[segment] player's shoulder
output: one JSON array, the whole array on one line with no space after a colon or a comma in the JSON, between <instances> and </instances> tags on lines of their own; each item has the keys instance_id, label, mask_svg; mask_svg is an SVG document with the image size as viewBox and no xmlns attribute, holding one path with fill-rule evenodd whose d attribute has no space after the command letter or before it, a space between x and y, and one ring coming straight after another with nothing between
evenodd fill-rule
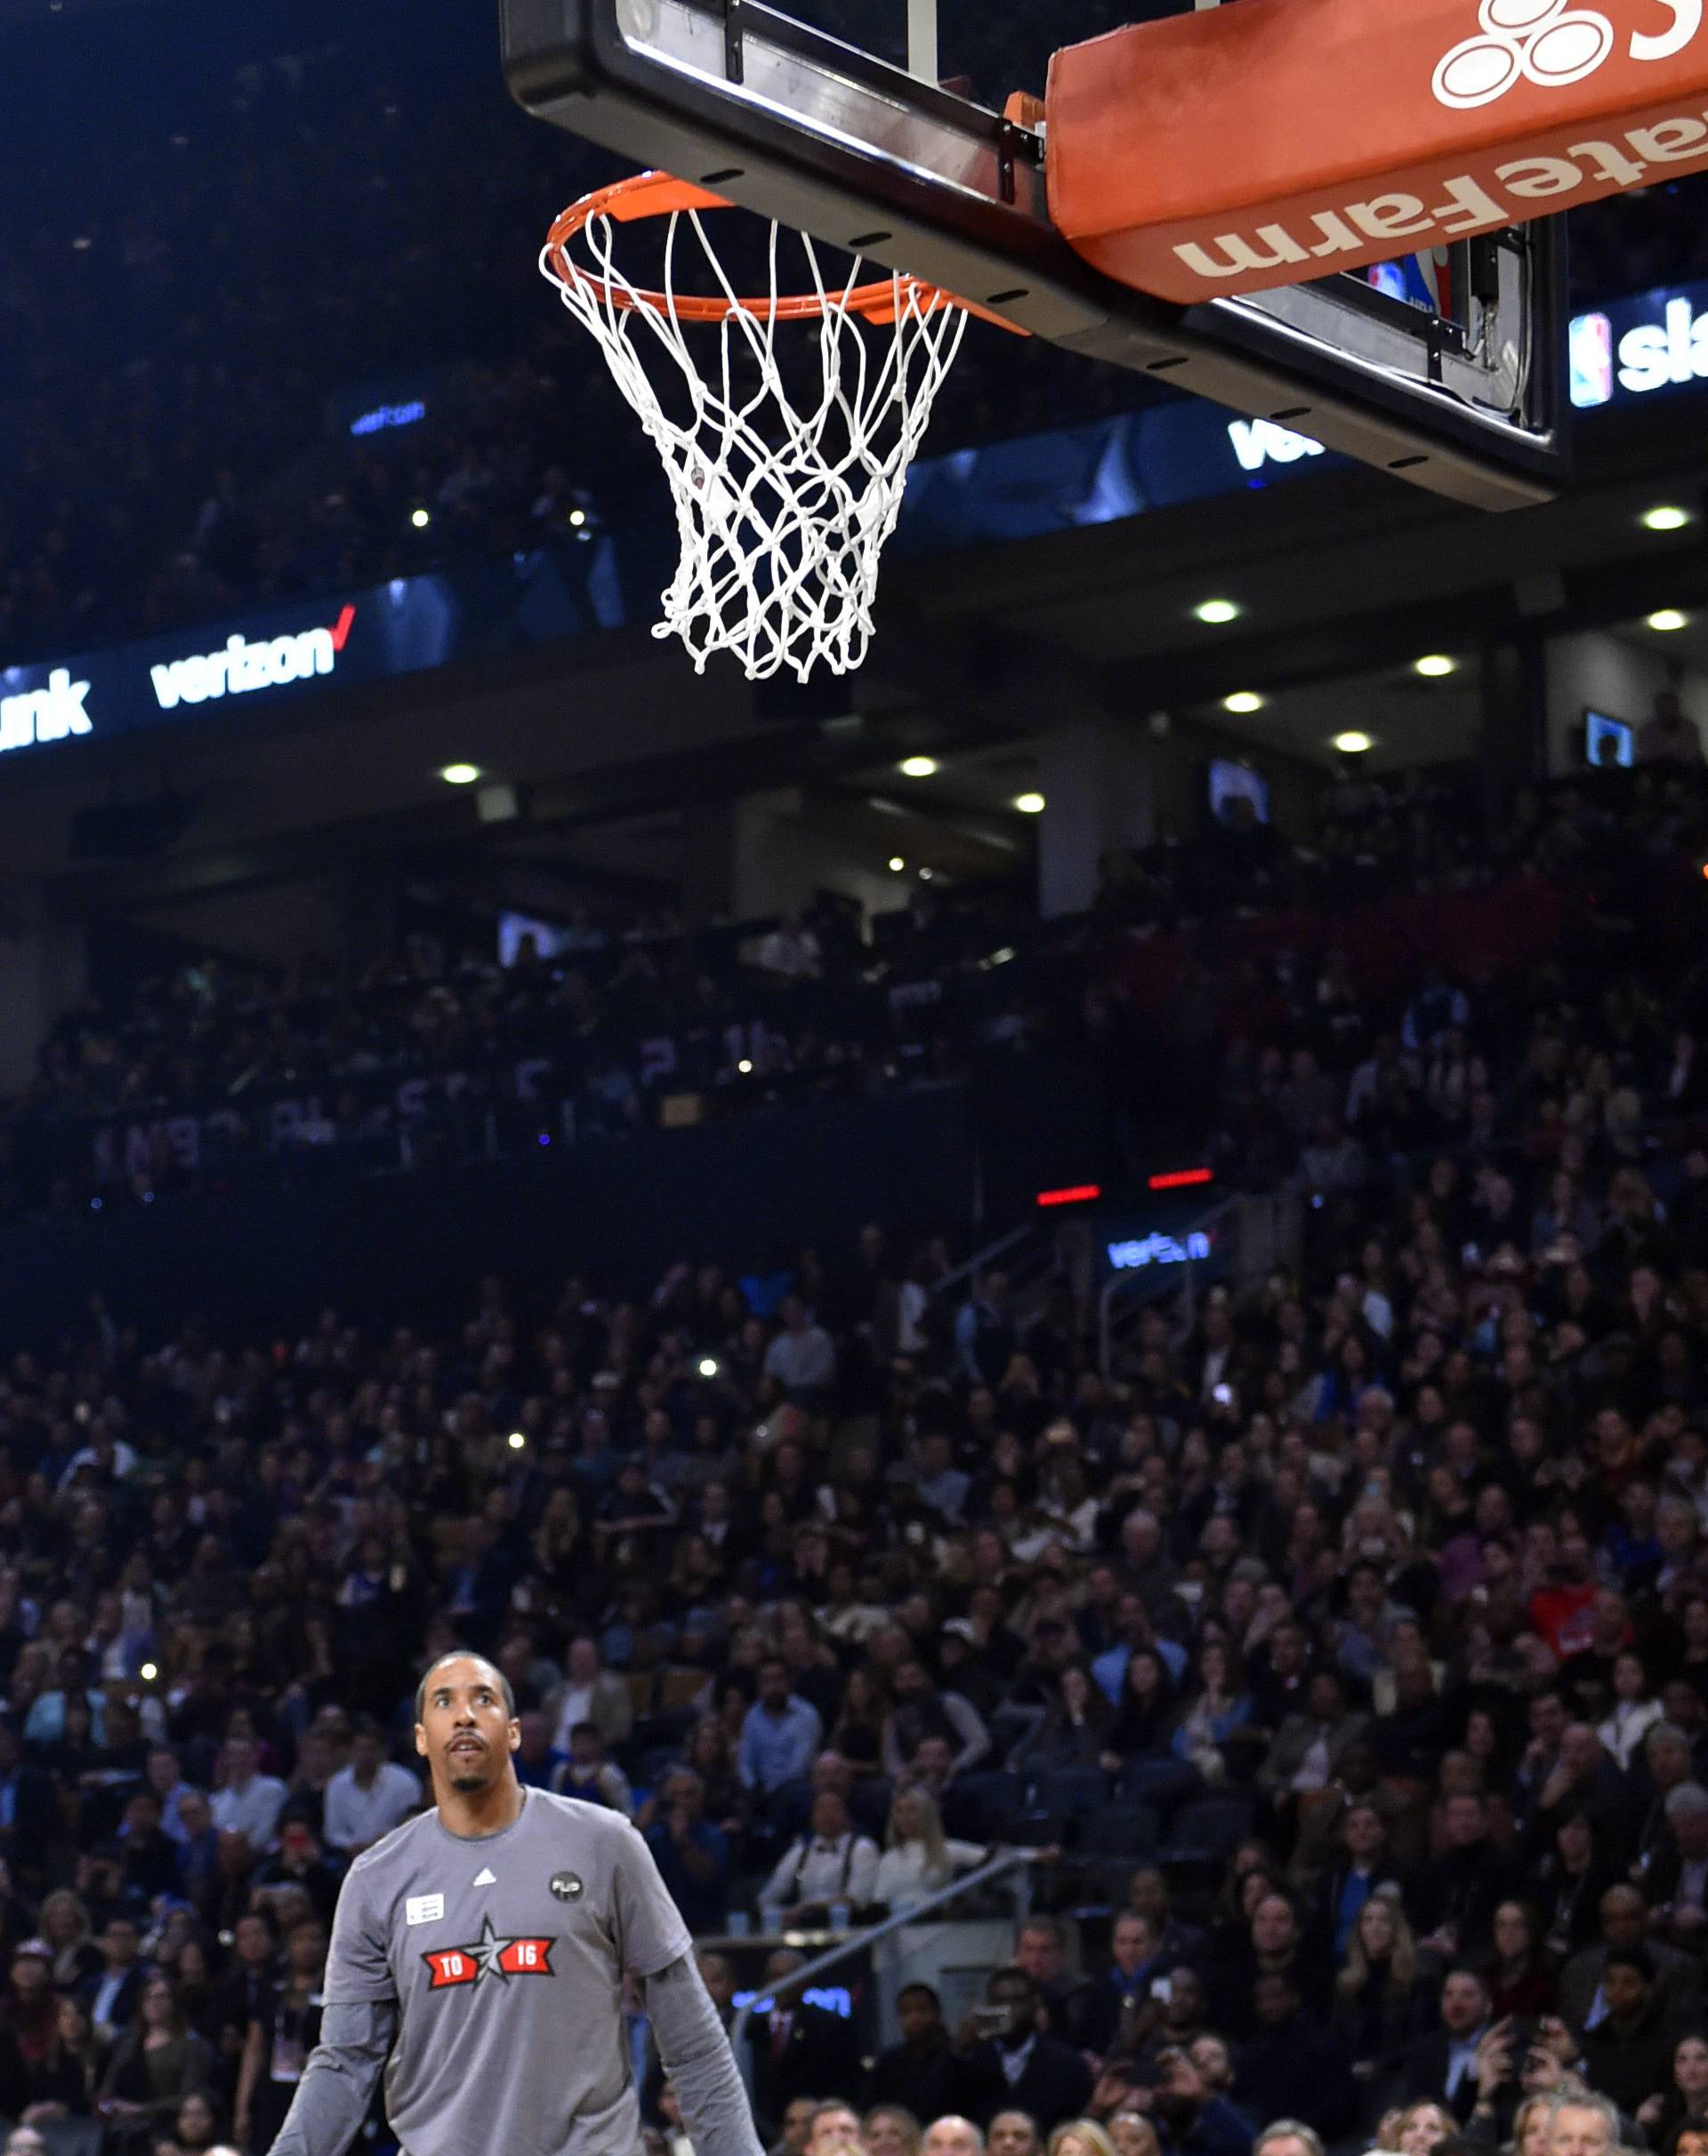
<instances>
[{"instance_id":1,"label":"player's shoulder","mask_svg":"<svg viewBox=\"0 0 1708 2156\"><path fill-rule=\"evenodd\" d=\"M528 1805L536 1822L534 1830L547 1839L576 1851L590 1866L627 1870L637 1860L647 1861L646 1845L639 1830L624 1814L603 1806L534 1787L529 1792Z\"/></svg>"},{"instance_id":2,"label":"player's shoulder","mask_svg":"<svg viewBox=\"0 0 1708 2156\"><path fill-rule=\"evenodd\" d=\"M527 1804L541 1831L571 1833L591 1844L618 1847L626 1841L639 1838L637 1830L624 1814L603 1806L534 1786L528 1792Z\"/></svg>"},{"instance_id":3,"label":"player's shoulder","mask_svg":"<svg viewBox=\"0 0 1708 2156\"><path fill-rule=\"evenodd\" d=\"M353 1860L345 1877L345 1886L371 1878L375 1872L383 1877L418 1861L431 1845L436 1814L431 1805L426 1810L415 1814L382 1836Z\"/></svg>"}]
</instances>

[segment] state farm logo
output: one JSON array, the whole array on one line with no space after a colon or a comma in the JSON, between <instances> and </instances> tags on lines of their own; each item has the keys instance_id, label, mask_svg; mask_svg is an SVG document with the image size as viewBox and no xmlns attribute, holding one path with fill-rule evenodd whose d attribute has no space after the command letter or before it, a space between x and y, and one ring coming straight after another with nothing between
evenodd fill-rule
<instances>
[{"instance_id":1,"label":"state farm logo","mask_svg":"<svg viewBox=\"0 0 1708 2156\"><path fill-rule=\"evenodd\" d=\"M1543 88L1562 88L1593 75L1612 55L1617 40L1613 23L1599 11L1572 4L1572 0L1483 0L1478 12L1482 32L1455 46L1438 65L1432 84L1436 101L1454 109L1474 109L1496 101L1523 80ZM1656 34L1635 33L1630 43L1631 58L1640 62L1663 61L1686 50L1703 26L1704 0L1655 0L1672 18L1671 27Z\"/></svg>"}]
</instances>

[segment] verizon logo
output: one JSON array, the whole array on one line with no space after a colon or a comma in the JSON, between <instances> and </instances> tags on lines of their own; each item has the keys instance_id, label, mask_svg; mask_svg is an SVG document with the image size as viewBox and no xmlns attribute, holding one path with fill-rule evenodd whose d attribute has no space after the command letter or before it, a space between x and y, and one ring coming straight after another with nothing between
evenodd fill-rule
<instances>
[{"instance_id":1,"label":"verizon logo","mask_svg":"<svg viewBox=\"0 0 1708 2156\"><path fill-rule=\"evenodd\" d=\"M150 675L157 700L162 710L259 691L334 672L338 656L344 649L356 614L354 605L344 606L334 625L251 643L238 632L230 636L222 650L151 666Z\"/></svg>"},{"instance_id":2,"label":"verizon logo","mask_svg":"<svg viewBox=\"0 0 1708 2156\"><path fill-rule=\"evenodd\" d=\"M88 681L73 681L68 670L59 667L49 673L47 688L0 698L0 752L91 733L92 722L85 704L91 685Z\"/></svg>"}]
</instances>

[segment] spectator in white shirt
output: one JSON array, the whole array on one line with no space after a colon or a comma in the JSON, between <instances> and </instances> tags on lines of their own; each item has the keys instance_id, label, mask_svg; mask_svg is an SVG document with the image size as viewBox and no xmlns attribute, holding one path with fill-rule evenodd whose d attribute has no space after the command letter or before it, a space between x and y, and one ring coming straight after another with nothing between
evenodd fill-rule
<instances>
[{"instance_id":1,"label":"spectator in white shirt","mask_svg":"<svg viewBox=\"0 0 1708 2156\"><path fill-rule=\"evenodd\" d=\"M65 1492L84 1468L93 1468L101 1477L111 1476L114 1480L125 1480L133 1473L137 1463L135 1451L101 1424L93 1428L91 1443L76 1452L60 1476L57 1488Z\"/></svg>"},{"instance_id":2,"label":"spectator in white shirt","mask_svg":"<svg viewBox=\"0 0 1708 2156\"><path fill-rule=\"evenodd\" d=\"M821 1390L834 1382L836 1372L836 1350L829 1333L813 1319L803 1301L795 1295L786 1296L780 1310L783 1330L771 1340L764 1357L763 1371L792 1394Z\"/></svg>"},{"instance_id":3,"label":"spectator in white shirt","mask_svg":"<svg viewBox=\"0 0 1708 2156\"><path fill-rule=\"evenodd\" d=\"M383 1733L370 1718L359 1718L353 1726L350 1762L330 1777L325 1792L324 1838L327 1845L353 1858L386 1835L422 1806L423 1792L418 1777L402 1764L386 1758Z\"/></svg>"},{"instance_id":4,"label":"spectator in white shirt","mask_svg":"<svg viewBox=\"0 0 1708 2156\"><path fill-rule=\"evenodd\" d=\"M858 1914L873 1901L880 1860L875 1842L854 1831L845 1799L832 1790L822 1790L813 1800L810 1830L784 1853L760 1896L766 1929L826 1919L833 1908L844 1907Z\"/></svg>"},{"instance_id":5,"label":"spectator in white shirt","mask_svg":"<svg viewBox=\"0 0 1708 2156\"><path fill-rule=\"evenodd\" d=\"M881 1860L876 1877L874 1897L894 1915L947 1886L958 1871L971 1870L984 1861L987 1852L978 1845L945 1837L937 1804L922 1789L907 1789L897 1795L892 1804L886 1849Z\"/></svg>"},{"instance_id":6,"label":"spectator in white shirt","mask_svg":"<svg viewBox=\"0 0 1708 2156\"><path fill-rule=\"evenodd\" d=\"M630 1735L633 1717L632 1697L622 1676L603 1669L598 1645L592 1637L572 1639L565 1656L565 1679L544 1700L541 1709L552 1730L552 1748L567 1756L570 1751L573 1728L584 1721L594 1722L607 1747L621 1746Z\"/></svg>"},{"instance_id":7,"label":"spectator in white shirt","mask_svg":"<svg viewBox=\"0 0 1708 2156\"><path fill-rule=\"evenodd\" d=\"M223 1781L211 1799L212 1823L219 1832L243 1834L253 1854L270 1853L277 1848L277 1822L287 1793L284 1781L257 1772L257 1748L252 1737L234 1736L227 1739L223 1751Z\"/></svg>"},{"instance_id":8,"label":"spectator in white shirt","mask_svg":"<svg viewBox=\"0 0 1708 2156\"><path fill-rule=\"evenodd\" d=\"M758 964L765 970L789 979L817 977L822 969L822 952L816 935L791 914L762 939L758 955Z\"/></svg>"}]
</instances>

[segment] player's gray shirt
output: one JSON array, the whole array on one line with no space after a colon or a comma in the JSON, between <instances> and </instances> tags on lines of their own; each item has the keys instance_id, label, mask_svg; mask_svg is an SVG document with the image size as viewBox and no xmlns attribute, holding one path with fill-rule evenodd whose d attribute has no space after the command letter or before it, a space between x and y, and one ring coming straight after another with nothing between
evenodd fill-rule
<instances>
[{"instance_id":1,"label":"player's gray shirt","mask_svg":"<svg viewBox=\"0 0 1708 2156\"><path fill-rule=\"evenodd\" d=\"M650 1977L690 1951L690 1938L640 1836L619 1814L530 1788L516 1822L491 1837L454 1837L430 1810L397 1829L353 1863L338 1901L324 1987L326 2002L396 2002L400 2025L385 2075L386 2114L407 2156L463 2156L487 2146L502 2117L504 2156L635 2156L641 2136L621 1996L624 1975Z\"/></svg>"}]
</instances>

